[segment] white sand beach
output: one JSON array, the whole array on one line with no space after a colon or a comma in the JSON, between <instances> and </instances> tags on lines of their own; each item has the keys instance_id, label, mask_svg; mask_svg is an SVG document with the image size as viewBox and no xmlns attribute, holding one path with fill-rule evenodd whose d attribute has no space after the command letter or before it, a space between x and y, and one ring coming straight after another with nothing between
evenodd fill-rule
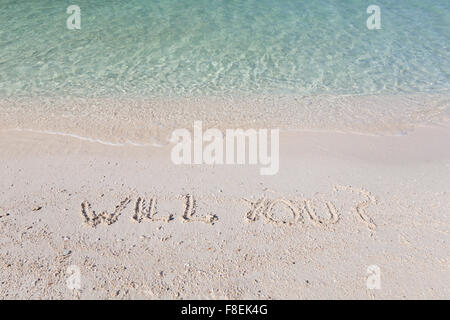
<instances>
[{"instance_id":1,"label":"white sand beach","mask_svg":"<svg viewBox=\"0 0 450 320\"><path fill-rule=\"evenodd\" d=\"M223 299L227 300L334 299L450 299L450 0L366 1L233 0L221 1L199 0L167 1L163 0L29 1L3 0L0 12L0 299Z\"/></svg>"},{"instance_id":2,"label":"white sand beach","mask_svg":"<svg viewBox=\"0 0 450 320\"><path fill-rule=\"evenodd\" d=\"M258 166L208 165L174 165L170 160L170 146L113 146L72 136L22 131L1 131L0 136L0 297L4 299L132 299L345 299L445 299L449 297L450 263L449 255L450 225L450 128L446 125L415 128L404 135L368 135L326 132L280 131L280 169L276 176L260 176ZM370 265L379 269L379 287L374 289L367 286ZM80 287L73 289L66 283L76 269L80 272Z\"/></svg>"}]
</instances>

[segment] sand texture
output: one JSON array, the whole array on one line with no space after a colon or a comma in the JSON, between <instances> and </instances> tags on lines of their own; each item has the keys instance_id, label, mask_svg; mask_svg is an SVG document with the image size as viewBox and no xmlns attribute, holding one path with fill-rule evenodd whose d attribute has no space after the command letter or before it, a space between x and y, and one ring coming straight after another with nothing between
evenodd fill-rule
<instances>
[{"instance_id":1,"label":"sand texture","mask_svg":"<svg viewBox=\"0 0 450 320\"><path fill-rule=\"evenodd\" d=\"M28 132L0 132L0 298L50 299L95 298L110 299L197 299L274 299L353 298L357 299L418 298L448 299L450 275L450 130L446 126L417 129L403 136L372 136L331 133L282 132L280 146L280 170L276 176L260 176L258 166L204 165L173 165L170 160L170 147L110 146L71 137ZM380 269L380 289L371 290L367 287L368 269L372 265ZM74 269L80 270L81 289L69 289L67 282Z\"/></svg>"}]
</instances>

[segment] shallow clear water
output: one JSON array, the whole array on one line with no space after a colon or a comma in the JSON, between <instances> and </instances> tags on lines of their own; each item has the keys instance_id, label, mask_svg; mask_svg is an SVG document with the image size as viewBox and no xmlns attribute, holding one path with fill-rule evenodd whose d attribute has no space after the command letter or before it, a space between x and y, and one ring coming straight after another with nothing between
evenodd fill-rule
<instances>
[{"instance_id":1,"label":"shallow clear water","mask_svg":"<svg viewBox=\"0 0 450 320\"><path fill-rule=\"evenodd\" d=\"M335 1L329 0L124 0L69 1L39 0L30 1L0 0L0 97L30 96L132 96L222 95L247 93L344 94L369 94L431 92L448 92L450 73L450 0L381 0L372 2L381 7L381 30L368 30L366 25L368 1L356 0ZM81 9L81 30L68 30L66 26L68 4L77 4Z\"/></svg>"}]
</instances>

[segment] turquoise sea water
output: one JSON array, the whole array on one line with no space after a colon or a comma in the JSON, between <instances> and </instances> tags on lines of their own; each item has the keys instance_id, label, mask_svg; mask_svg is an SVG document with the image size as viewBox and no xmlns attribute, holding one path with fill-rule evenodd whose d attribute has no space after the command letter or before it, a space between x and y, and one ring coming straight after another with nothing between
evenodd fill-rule
<instances>
[{"instance_id":1,"label":"turquoise sea water","mask_svg":"<svg viewBox=\"0 0 450 320\"><path fill-rule=\"evenodd\" d=\"M32 96L137 96L141 97L190 95L222 95L248 93L344 94L376 94L434 92L448 92L450 87L450 0L382 0L376 1L344 0L94 0L59 1L55 0L0 0L0 97ZM366 26L366 8L371 4L379 5L381 9L381 30L368 30ZM81 10L81 30L67 30L67 6L77 4Z\"/></svg>"}]
</instances>

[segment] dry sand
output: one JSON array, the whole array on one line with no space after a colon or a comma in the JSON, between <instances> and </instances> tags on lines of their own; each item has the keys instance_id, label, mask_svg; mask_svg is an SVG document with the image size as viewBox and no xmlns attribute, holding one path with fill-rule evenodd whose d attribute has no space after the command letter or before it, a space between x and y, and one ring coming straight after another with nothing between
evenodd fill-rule
<instances>
[{"instance_id":1,"label":"dry sand","mask_svg":"<svg viewBox=\"0 0 450 320\"><path fill-rule=\"evenodd\" d=\"M0 132L0 298L50 299L93 298L184 299L193 298L220 299L314 299L337 298L374 299L397 298L401 299L450 298L450 127L417 128L405 136L370 136L351 134L283 131L281 135L279 173L274 176L260 176L258 166L205 165L177 166L170 161L170 147L116 147L66 136L27 132ZM372 290L367 288L368 266L379 266L381 288ZM69 289L66 282L74 266L80 270L81 289Z\"/></svg>"}]
</instances>

